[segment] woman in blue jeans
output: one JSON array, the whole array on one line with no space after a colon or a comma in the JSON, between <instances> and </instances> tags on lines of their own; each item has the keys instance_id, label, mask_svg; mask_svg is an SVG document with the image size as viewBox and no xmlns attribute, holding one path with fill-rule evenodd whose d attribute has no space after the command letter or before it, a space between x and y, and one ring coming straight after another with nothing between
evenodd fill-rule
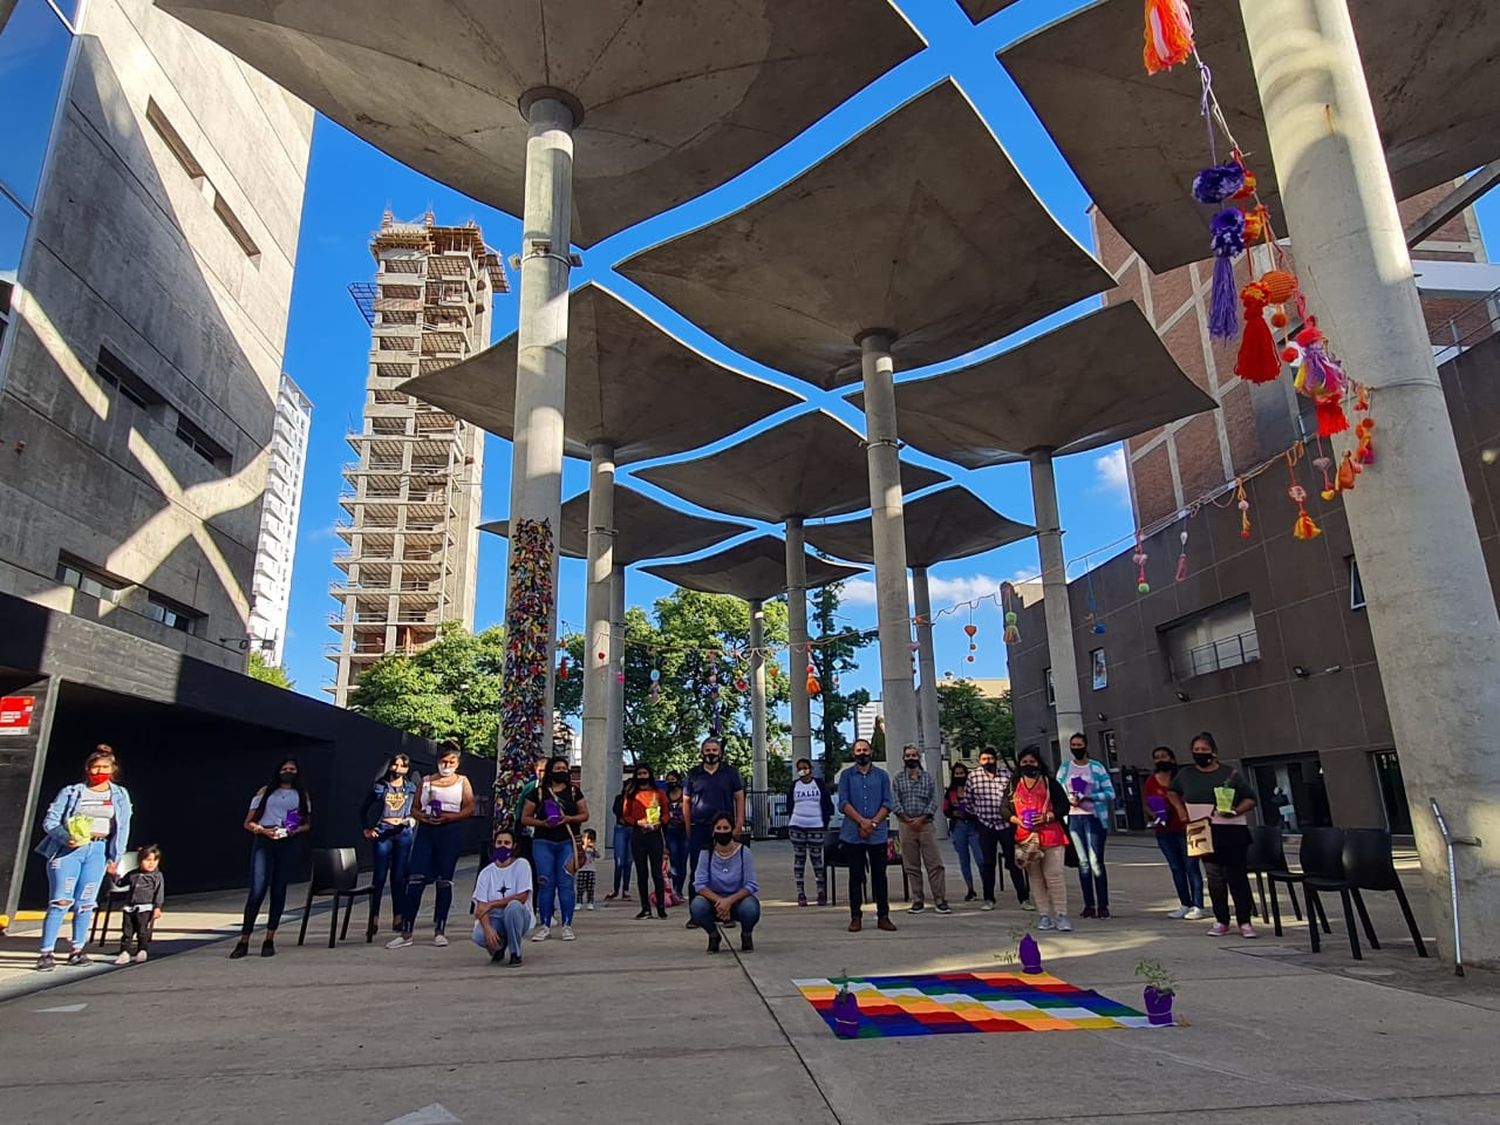
<instances>
[{"instance_id":1,"label":"woman in blue jeans","mask_svg":"<svg viewBox=\"0 0 1500 1125\"><path fill-rule=\"evenodd\" d=\"M732 921L739 923L742 952L753 952L753 931L759 920L761 911L757 896L759 888L751 850L734 839L734 818L722 812L715 817L712 826L711 847L700 853L693 882L694 896L690 905L690 912L700 928L708 933L708 954L718 953L722 942L721 926Z\"/></svg>"},{"instance_id":2,"label":"woman in blue jeans","mask_svg":"<svg viewBox=\"0 0 1500 1125\"><path fill-rule=\"evenodd\" d=\"M371 841L373 872L368 934L373 937L378 931L380 905L386 882L389 877L393 915L392 928L399 933L403 930L403 914L408 876L408 865L413 843L416 822L413 811L419 787L410 776L410 760L406 754L396 754L386 764L367 793L361 809L361 817L365 837Z\"/></svg>"},{"instance_id":3,"label":"woman in blue jeans","mask_svg":"<svg viewBox=\"0 0 1500 1125\"><path fill-rule=\"evenodd\" d=\"M1160 746L1153 750L1153 772L1144 783L1142 791L1148 812L1152 814L1157 843L1166 860L1174 882L1180 905L1168 914L1169 918L1197 920L1207 916L1203 908L1203 880L1199 860L1187 855L1185 821L1170 800L1170 789L1178 768L1174 753L1170 747Z\"/></svg>"},{"instance_id":4,"label":"woman in blue jeans","mask_svg":"<svg viewBox=\"0 0 1500 1125\"><path fill-rule=\"evenodd\" d=\"M461 756L457 743L446 741L438 759L436 773L424 777L411 814L417 822L409 864L401 932L386 945L388 949L406 948L414 944L413 933L427 882L436 882L436 892L433 919L433 945L444 948L450 943L445 932L453 895L453 879L462 846L462 822L474 814L474 797L470 781L458 772Z\"/></svg>"},{"instance_id":5,"label":"woman in blue jeans","mask_svg":"<svg viewBox=\"0 0 1500 1125\"><path fill-rule=\"evenodd\" d=\"M667 797L668 819L666 830L666 843L673 888L678 896L682 897L688 872L689 840L683 819L682 804L683 789L678 774L670 771L667 775Z\"/></svg>"},{"instance_id":6,"label":"woman in blue jeans","mask_svg":"<svg viewBox=\"0 0 1500 1125\"><path fill-rule=\"evenodd\" d=\"M1115 794L1111 777L1104 765L1088 756L1086 736L1080 732L1070 736L1069 744L1072 761L1059 764L1056 779L1068 795L1071 807L1068 819L1068 830L1079 861L1079 877L1084 906L1079 917L1107 919L1111 916L1104 853Z\"/></svg>"},{"instance_id":7,"label":"woman in blue jeans","mask_svg":"<svg viewBox=\"0 0 1500 1125\"><path fill-rule=\"evenodd\" d=\"M613 866L611 892L605 896L606 903L618 899L628 899L630 892L631 873L633 869L633 859L631 847L631 827L624 822L624 805L626 793L623 787L613 800L612 809L614 824L612 835L612 846Z\"/></svg>"},{"instance_id":8,"label":"woman in blue jeans","mask_svg":"<svg viewBox=\"0 0 1500 1125\"><path fill-rule=\"evenodd\" d=\"M965 793L968 774L968 767L961 762L953 764L950 785L943 797L943 813L948 819L951 841L956 850L963 879L967 887L964 902L973 901L977 896L974 888L973 871L976 865L983 871L983 854L977 822L967 804Z\"/></svg>"},{"instance_id":9,"label":"woman in blue jeans","mask_svg":"<svg viewBox=\"0 0 1500 1125\"><path fill-rule=\"evenodd\" d=\"M37 971L47 972L55 969L54 948L69 908L73 913L69 965L78 966L89 964L85 949L101 882L105 874L116 875L119 861L127 848L132 811L129 793L114 781L118 765L110 747L101 743L84 761L83 781L63 787L49 806L42 822L44 837L34 850L47 861L49 904L43 926Z\"/></svg>"},{"instance_id":10,"label":"woman in blue jeans","mask_svg":"<svg viewBox=\"0 0 1500 1125\"><path fill-rule=\"evenodd\" d=\"M267 925L261 951L261 957L275 956L274 939L285 907L286 891L297 856L297 839L311 829L310 804L299 764L294 757L281 759L270 783L258 790L250 804L243 826L252 836L250 884L242 925L242 934L229 956L239 960L247 955L256 917L268 892L270 897Z\"/></svg>"},{"instance_id":11,"label":"woman in blue jeans","mask_svg":"<svg viewBox=\"0 0 1500 1125\"><path fill-rule=\"evenodd\" d=\"M544 941L550 936L555 906L561 909L561 940L572 941L575 937L571 924L575 907L575 887L573 874L577 866L577 831L589 818L588 805L581 791L573 783L568 757L558 755L549 759L547 771L538 790L527 799L522 811L522 824L533 829L533 865L537 888L539 926L532 932L531 941Z\"/></svg>"}]
</instances>

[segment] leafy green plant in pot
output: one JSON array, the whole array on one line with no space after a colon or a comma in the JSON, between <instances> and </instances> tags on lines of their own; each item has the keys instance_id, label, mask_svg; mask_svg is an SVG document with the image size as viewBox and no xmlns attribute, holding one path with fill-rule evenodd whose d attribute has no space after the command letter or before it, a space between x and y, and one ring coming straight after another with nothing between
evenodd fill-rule
<instances>
[{"instance_id":1,"label":"leafy green plant in pot","mask_svg":"<svg viewBox=\"0 0 1500 1125\"><path fill-rule=\"evenodd\" d=\"M1143 998L1150 1024L1158 1026L1170 1026L1173 1022L1172 1008L1176 984L1175 977L1158 959L1143 959L1136 966L1134 974L1145 982Z\"/></svg>"}]
</instances>

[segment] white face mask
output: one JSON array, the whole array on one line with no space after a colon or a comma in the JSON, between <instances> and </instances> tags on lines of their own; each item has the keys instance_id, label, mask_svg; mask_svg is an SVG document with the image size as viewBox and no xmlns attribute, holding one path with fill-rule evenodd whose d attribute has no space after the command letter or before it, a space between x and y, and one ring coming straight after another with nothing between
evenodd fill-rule
<instances>
[{"instance_id":1,"label":"white face mask","mask_svg":"<svg viewBox=\"0 0 1500 1125\"><path fill-rule=\"evenodd\" d=\"M438 769L439 775L444 778L454 776L457 772L457 766L448 764L439 764Z\"/></svg>"}]
</instances>

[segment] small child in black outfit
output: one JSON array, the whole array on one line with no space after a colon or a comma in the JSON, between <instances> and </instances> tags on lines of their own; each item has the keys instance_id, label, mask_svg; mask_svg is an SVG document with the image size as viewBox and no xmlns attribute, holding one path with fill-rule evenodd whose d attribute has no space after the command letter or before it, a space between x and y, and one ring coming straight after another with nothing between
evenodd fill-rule
<instances>
[{"instance_id":1,"label":"small child in black outfit","mask_svg":"<svg viewBox=\"0 0 1500 1125\"><path fill-rule=\"evenodd\" d=\"M595 897L597 870L597 862L599 855L595 830L586 828L582 832L581 846L582 850L582 864L576 874L576 885L577 901L591 911L595 909Z\"/></svg>"},{"instance_id":2,"label":"small child in black outfit","mask_svg":"<svg viewBox=\"0 0 1500 1125\"><path fill-rule=\"evenodd\" d=\"M114 962L117 967L147 961L155 923L161 915L164 898L164 876L160 870L161 849L153 844L140 849L138 853L138 867L121 878L119 884L128 889L126 902L122 909L122 934L121 949ZM132 943L136 946L133 956L131 950Z\"/></svg>"}]
</instances>

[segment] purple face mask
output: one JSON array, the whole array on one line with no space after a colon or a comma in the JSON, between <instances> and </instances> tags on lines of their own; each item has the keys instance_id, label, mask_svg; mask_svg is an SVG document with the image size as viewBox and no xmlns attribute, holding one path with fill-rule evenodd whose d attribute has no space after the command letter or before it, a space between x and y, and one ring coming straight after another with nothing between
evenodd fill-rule
<instances>
[{"instance_id":1,"label":"purple face mask","mask_svg":"<svg viewBox=\"0 0 1500 1125\"><path fill-rule=\"evenodd\" d=\"M498 864L504 864L509 861L513 853L512 848L505 846L496 846L491 853L491 860Z\"/></svg>"}]
</instances>

